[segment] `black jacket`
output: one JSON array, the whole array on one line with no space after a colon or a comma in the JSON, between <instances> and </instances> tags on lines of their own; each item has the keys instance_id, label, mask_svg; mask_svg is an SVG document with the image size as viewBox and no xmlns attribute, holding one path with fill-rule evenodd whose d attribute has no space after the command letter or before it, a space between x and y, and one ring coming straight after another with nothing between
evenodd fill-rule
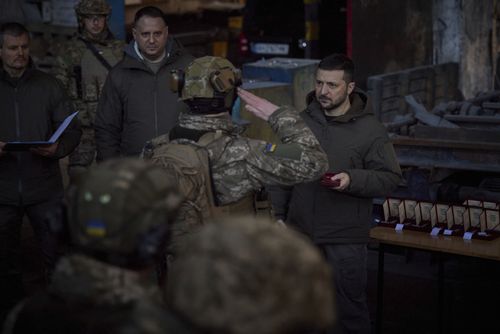
<instances>
[{"instance_id":1,"label":"black jacket","mask_svg":"<svg viewBox=\"0 0 500 334\"><path fill-rule=\"evenodd\" d=\"M48 140L53 133L66 117L75 111L59 82L53 77L31 67L27 69L20 79L13 79L4 71L0 62L0 104L2 120L0 124L0 142L17 141ZM55 156L47 158L28 152L9 152L0 157L0 204L9 205L27 205L44 201L51 198L62 196L63 190L61 175L59 164L59 159L71 153L80 141L81 132L79 123L75 118L58 141L58 148Z\"/></svg>"},{"instance_id":2,"label":"black jacket","mask_svg":"<svg viewBox=\"0 0 500 334\"><path fill-rule=\"evenodd\" d=\"M99 100L95 124L95 134L97 154L97 162L118 156L139 155L146 142L155 137L168 132L177 122L178 116L181 110L187 110L187 106L178 100L178 96L169 90L170 70L175 69L181 69L188 65L193 59L177 41L169 37L166 47L167 57L159 71L155 74L147 67L134 50L133 41L126 47L124 59L115 66L109 73Z\"/></svg>"},{"instance_id":3,"label":"black jacket","mask_svg":"<svg viewBox=\"0 0 500 334\"><path fill-rule=\"evenodd\" d=\"M336 191L320 185L319 180L297 185L288 190L272 188L270 192L277 218L286 219L287 222L306 234L317 244L332 243L363 243L368 241L372 210L372 198L386 195L396 187L401 177L401 171L392 145L383 126L373 115L367 96L360 90L356 89L351 95L351 107L346 114L335 118L327 119L319 104L312 95L308 96L310 103L301 116L316 136L329 159L329 172L343 172L349 173L351 182L348 188L342 192Z\"/></svg>"}]
</instances>

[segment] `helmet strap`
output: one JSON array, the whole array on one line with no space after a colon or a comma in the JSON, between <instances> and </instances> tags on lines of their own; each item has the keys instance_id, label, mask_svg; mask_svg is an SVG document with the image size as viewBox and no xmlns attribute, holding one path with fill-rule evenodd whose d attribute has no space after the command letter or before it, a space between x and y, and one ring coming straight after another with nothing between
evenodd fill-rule
<instances>
[{"instance_id":1,"label":"helmet strap","mask_svg":"<svg viewBox=\"0 0 500 334\"><path fill-rule=\"evenodd\" d=\"M197 114L216 114L229 111L225 104L225 96L218 96L214 98L196 98L183 101L189 106L191 112Z\"/></svg>"},{"instance_id":2,"label":"helmet strap","mask_svg":"<svg viewBox=\"0 0 500 334\"><path fill-rule=\"evenodd\" d=\"M106 24L102 32L97 35L94 35L90 33L82 27L80 28L82 37L91 42L100 43L102 43L111 38L111 33L108 28L107 24Z\"/></svg>"}]
</instances>

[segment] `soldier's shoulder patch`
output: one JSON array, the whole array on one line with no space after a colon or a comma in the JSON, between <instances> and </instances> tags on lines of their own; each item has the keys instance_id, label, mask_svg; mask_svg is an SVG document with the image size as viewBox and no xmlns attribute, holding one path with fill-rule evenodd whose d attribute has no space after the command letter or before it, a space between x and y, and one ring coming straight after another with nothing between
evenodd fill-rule
<instances>
[{"instance_id":1,"label":"soldier's shoulder patch","mask_svg":"<svg viewBox=\"0 0 500 334\"><path fill-rule=\"evenodd\" d=\"M265 151L267 153L273 153L276 149L277 145L272 143L267 143L265 146L264 152Z\"/></svg>"},{"instance_id":2,"label":"soldier's shoulder patch","mask_svg":"<svg viewBox=\"0 0 500 334\"><path fill-rule=\"evenodd\" d=\"M301 158L302 150L300 146L296 144L281 144L267 143L264 149L264 153L271 154L276 157L280 158L284 158L298 160Z\"/></svg>"},{"instance_id":3,"label":"soldier's shoulder patch","mask_svg":"<svg viewBox=\"0 0 500 334\"><path fill-rule=\"evenodd\" d=\"M103 221L94 219L87 221L86 228L86 232L88 236L94 237L101 238L106 236L106 226Z\"/></svg>"}]
</instances>

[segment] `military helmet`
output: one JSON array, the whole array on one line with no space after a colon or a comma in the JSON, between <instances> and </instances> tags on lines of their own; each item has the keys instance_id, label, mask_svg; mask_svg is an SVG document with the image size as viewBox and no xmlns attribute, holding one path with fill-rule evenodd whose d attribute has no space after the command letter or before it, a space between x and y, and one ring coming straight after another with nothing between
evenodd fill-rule
<instances>
[{"instance_id":1,"label":"military helmet","mask_svg":"<svg viewBox=\"0 0 500 334\"><path fill-rule=\"evenodd\" d=\"M111 12L111 6L104 0L80 0L78 4L75 7L75 11L77 16L92 15L109 15Z\"/></svg>"},{"instance_id":2,"label":"military helmet","mask_svg":"<svg viewBox=\"0 0 500 334\"><path fill-rule=\"evenodd\" d=\"M169 220L172 220L176 210L182 200L177 189L177 181L161 168L150 164L138 159L127 158L110 160L91 168L80 178L76 188L70 195L71 203L69 207L69 228L72 241L81 249L116 265L125 266L133 266L146 264L150 262L164 245Z\"/></svg>"},{"instance_id":3,"label":"military helmet","mask_svg":"<svg viewBox=\"0 0 500 334\"><path fill-rule=\"evenodd\" d=\"M335 311L334 298L330 268L316 248L302 235L290 229L283 228L262 218L232 216L206 224L187 241L185 249L175 260L167 282L167 298L172 309L196 326L211 333L233 333L237 334L268 333L288 333L303 330L324 329L333 323Z\"/></svg>"},{"instance_id":4,"label":"military helmet","mask_svg":"<svg viewBox=\"0 0 500 334\"><path fill-rule=\"evenodd\" d=\"M184 71L180 70L175 70L171 71L171 90L179 93L180 100L186 100L198 98L211 98L223 97L233 92L236 87L241 84L241 72L233 66L231 62L224 58L209 56L205 56L194 60L188 65Z\"/></svg>"}]
</instances>

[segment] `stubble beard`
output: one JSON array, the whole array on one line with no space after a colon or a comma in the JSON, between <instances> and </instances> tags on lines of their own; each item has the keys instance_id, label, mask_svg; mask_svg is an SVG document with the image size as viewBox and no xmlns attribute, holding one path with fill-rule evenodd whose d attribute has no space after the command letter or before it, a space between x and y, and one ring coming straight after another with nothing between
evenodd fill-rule
<instances>
[{"instance_id":1,"label":"stubble beard","mask_svg":"<svg viewBox=\"0 0 500 334\"><path fill-rule=\"evenodd\" d=\"M333 100L333 101L328 98L327 99L331 101L329 104L323 104L321 101L322 97L324 99L327 97L321 96L318 97L318 101L319 101L323 110L327 112L330 112L336 109L344 103L348 97L347 90L342 96L335 100Z\"/></svg>"}]
</instances>

